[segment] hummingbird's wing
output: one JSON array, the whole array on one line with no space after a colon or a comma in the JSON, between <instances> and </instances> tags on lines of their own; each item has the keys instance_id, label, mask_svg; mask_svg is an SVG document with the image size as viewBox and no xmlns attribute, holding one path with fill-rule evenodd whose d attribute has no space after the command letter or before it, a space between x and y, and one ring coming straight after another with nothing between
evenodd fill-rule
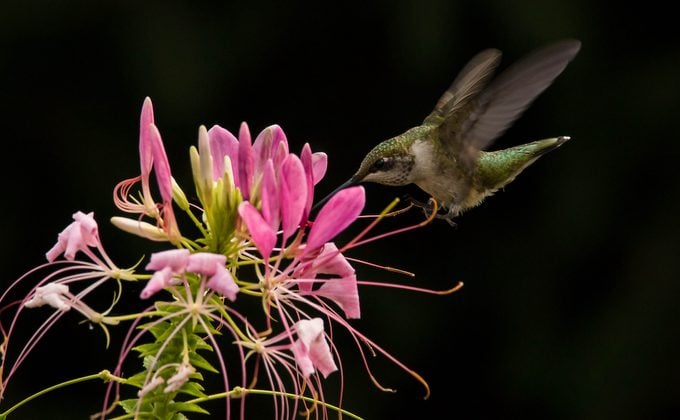
<instances>
[{"instance_id":1,"label":"hummingbird's wing","mask_svg":"<svg viewBox=\"0 0 680 420\"><path fill-rule=\"evenodd\" d=\"M461 71L451 85L440 98L432 111L424 121L425 124L433 124L437 125L441 123L449 116L453 115L475 98L488 82L492 76L496 68L500 62L501 52L495 49L487 49L475 55Z\"/></svg>"},{"instance_id":2,"label":"hummingbird's wing","mask_svg":"<svg viewBox=\"0 0 680 420\"><path fill-rule=\"evenodd\" d=\"M454 156L458 156L463 164L471 169L476 161L477 152L487 147L507 129L523 112L539 94L543 92L564 69L580 49L580 42L576 40L563 40L538 50L510 66L496 78L480 93L473 100L472 106L461 109L463 115L455 115L450 112L440 126L440 138L445 149Z\"/></svg>"}]
</instances>

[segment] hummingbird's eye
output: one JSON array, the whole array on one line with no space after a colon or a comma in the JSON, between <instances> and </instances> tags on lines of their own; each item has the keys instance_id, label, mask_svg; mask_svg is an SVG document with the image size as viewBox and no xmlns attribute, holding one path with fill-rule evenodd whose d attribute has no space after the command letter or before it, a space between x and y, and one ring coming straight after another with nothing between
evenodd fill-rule
<instances>
[{"instance_id":1,"label":"hummingbird's eye","mask_svg":"<svg viewBox=\"0 0 680 420\"><path fill-rule=\"evenodd\" d=\"M380 171L385 171L390 169L392 165L392 160L384 157L382 157L375 161L371 167L370 172L372 173Z\"/></svg>"}]
</instances>

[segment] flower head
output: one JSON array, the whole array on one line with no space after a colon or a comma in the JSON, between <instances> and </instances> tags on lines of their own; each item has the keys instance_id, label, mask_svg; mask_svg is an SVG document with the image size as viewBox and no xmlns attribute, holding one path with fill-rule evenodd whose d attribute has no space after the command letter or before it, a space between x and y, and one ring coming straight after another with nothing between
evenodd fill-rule
<instances>
[{"instance_id":1,"label":"flower head","mask_svg":"<svg viewBox=\"0 0 680 420\"><path fill-rule=\"evenodd\" d=\"M336 330L347 332L355 342L369 376L379 388L385 390L370 371L366 353L381 354L428 386L420 377L350 324L361 315L359 284L421 290L416 287L359 281L349 251L356 246L394 233L363 239L382 215L343 246L340 237L359 218L365 204L365 188L356 185L336 193L314 217L312 210L315 188L327 171L327 156L304 145L299 154L291 152L286 135L278 124L267 127L253 138L246 122L241 124L236 135L219 126L198 128L198 145L189 149L195 192L186 195L172 177L169 162L155 119L151 99L145 98L140 115L139 146L140 175L117 184L113 200L122 211L136 215L132 218L114 217L111 223L125 231L155 242L170 242L174 248L151 253L143 273L136 273L140 262L131 269L119 270L104 251L93 214L75 212L72 223L58 235L58 241L46 254L48 262L43 268L57 268L34 285L21 303L9 329L0 326L6 340L0 347L0 373L4 369L5 348L21 310L47 305L56 309L25 346L12 369L8 369L3 386L49 327L67 311L81 313L89 322L102 326L108 340L107 326L132 320L105 398L102 418L108 414L110 398L119 395L121 384L134 385L136 398L118 401L129 417L143 417L161 411L167 418L183 418L182 412L202 412L197 402L205 398L202 372L221 372L228 419L235 401L241 403L240 416L244 417L248 387L272 395L276 418L287 418L303 408L309 418L317 408L320 418L329 418L324 392L325 378L340 370L341 398L343 377L340 346L332 340ZM143 312L118 316L108 315L124 293L122 280L146 281L139 297L151 301ZM90 292L106 282L119 286L111 307L100 314L83 302ZM124 363L131 353L138 353L142 360L141 371L123 379ZM178 227L173 205L187 216L192 236L183 236ZM230 371L236 367L242 371L236 382ZM224 356L230 348L236 352L236 359ZM3 303L15 282L0 298ZM80 289L75 285L92 280ZM261 389L258 381L268 382ZM150 183L153 172L156 185Z\"/></svg>"}]
</instances>

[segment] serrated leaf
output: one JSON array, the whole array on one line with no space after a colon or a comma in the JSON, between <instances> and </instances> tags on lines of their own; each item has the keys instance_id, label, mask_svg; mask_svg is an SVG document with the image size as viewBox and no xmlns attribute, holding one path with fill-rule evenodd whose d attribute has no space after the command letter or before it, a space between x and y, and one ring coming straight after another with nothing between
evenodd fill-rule
<instances>
[{"instance_id":1,"label":"serrated leaf","mask_svg":"<svg viewBox=\"0 0 680 420\"><path fill-rule=\"evenodd\" d=\"M197 398L201 398L206 397L206 393L202 392L204 388L200 384L193 382L186 382L178 391L178 393L186 394Z\"/></svg>"},{"instance_id":2,"label":"serrated leaf","mask_svg":"<svg viewBox=\"0 0 680 420\"><path fill-rule=\"evenodd\" d=\"M167 321L158 322L157 320L146 323L140 324L137 329L149 331L156 339L160 335L164 333L167 329L171 327L170 323Z\"/></svg>"},{"instance_id":3,"label":"serrated leaf","mask_svg":"<svg viewBox=\"0 0 680 420\"><path fill-rule=\"evenodd\" d=\"M168 405L168 409L172 411L179 412L179 411L184 412L191 412L209 415L210 413L206 410L197 404L193 403L179 402L173 402Z\"/></svg>"},{"instance_id":4,"label":"serrated leaf","mask_svg":"<svg viewBox=\"0 0 680 420\"><path fill-rule=\"evenodd\" d=\"M146 379L147 373L147 371L142 371L136 374L135 374L127 379L127 384L141 388L142 388Z\"/></svg>"},{"instance_id":5,"label":"serrated leaf","mask_svg":"<svg viewBox=\"0 0 680 420\"><path fill-rule=\"evenodd\" d=\"M207 360L198 354L192 352L189 356L190 362L192 366L214 373L220 372L212 366Z\"/></svg>"},{"instance_id":6,"label":"serrated leaf","mask_svg":"<svg viewBox=\"0 0 680 420\"><path fill-rule=\"evenodd\" d=\"M196 342L194 347L193 348L194 351L203 350L213 352L213 350L212 346L204 341L201 340Z\"/></svg>"},{"instance_id":7,"label":"serrated leaf","mask_svg":"<svg viewBox=\"0 0 680 420\"><path fill-rule=\"evenodd\" d=\"M141 413L149 411L150 405L145 401L142 403L141 410L137 410L139 402L139 399L125 399L127 400L122 400L117 403L123 408L126 413L131 414L138 412L140 414L139 418L142 418Z\"/></svg>"},{"instance_id":8,"label":"serrated leaf","mask_svg":"<svg viewBox=\"0 0 680 420\"><path fill-rule=\"evenodd\" d=\"M123 409L127 414L131 414L134 413L136 405L137 405L137 399L125 399L127 400L122 400L117 403L123 408Z\"/></svg>"},{"instance_id":9,"label":"serrated leaf","mask_svg":"<svg viewBox=\"0 0 680 420\"><path fill-rule=\"evenodd\" d=\"M192 334L192 335L188 337L188 345L190 349L195 351L200 349L201 350L208 350L212 352L213 350L212 346L204 339L196 334Z\"/></svg>"},{"instance_id":10,"label":"serrated leaf","mask_svg":"<svg viewBox=\"0 0 680 420\"><path fill-rule=\"evenodd\" d=\"M148 343L142 344L136 346L131 349L139 353L141 357L155 356L155 355L161 347L161 343L156 342L152 343Z\"/></svg>"},{"instance_id":11,"label":"serrated leaf","mask_svg":"<svg viewBox=\"0 0 680 420\"><path fill-rule=\"evenodd\" d=\"M154 305L157 310L162 312L173 313L174 313L184 308L181 307L181 306L174 302L162 301L157 301Z\"/></svg>"}]
</instances>

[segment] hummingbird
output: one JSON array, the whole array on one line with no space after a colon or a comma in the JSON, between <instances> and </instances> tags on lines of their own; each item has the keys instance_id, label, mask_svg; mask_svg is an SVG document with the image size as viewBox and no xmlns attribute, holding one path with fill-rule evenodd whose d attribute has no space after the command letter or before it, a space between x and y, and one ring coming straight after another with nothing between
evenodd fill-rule
<instances>
[{"instance_id":1,"label":"hummingbird","mask_svg":"<svg viewBox=\"0 0 680 420\"><path fill-rule=\"evenodd\" d=\"M364 158L353 176L316 205L317 208L340 190L364 182L372 182L392 186L403 186L413 183L429 194L443 212L437 216L453 224L453 219L461 213L480 204L484 199L514 180L517 175L544 154L557 148L571 138L567 136L554 137L495 151L484 150L496 139L501 136L528 107L534 99L548 87L580 50L579 40L562 40L539 49L511 65L496 77L492 76L501 59L501 52L496 49L486 49L477 54L465 65L422 124L378 144Z\"/></svg>"}]
</instances>

